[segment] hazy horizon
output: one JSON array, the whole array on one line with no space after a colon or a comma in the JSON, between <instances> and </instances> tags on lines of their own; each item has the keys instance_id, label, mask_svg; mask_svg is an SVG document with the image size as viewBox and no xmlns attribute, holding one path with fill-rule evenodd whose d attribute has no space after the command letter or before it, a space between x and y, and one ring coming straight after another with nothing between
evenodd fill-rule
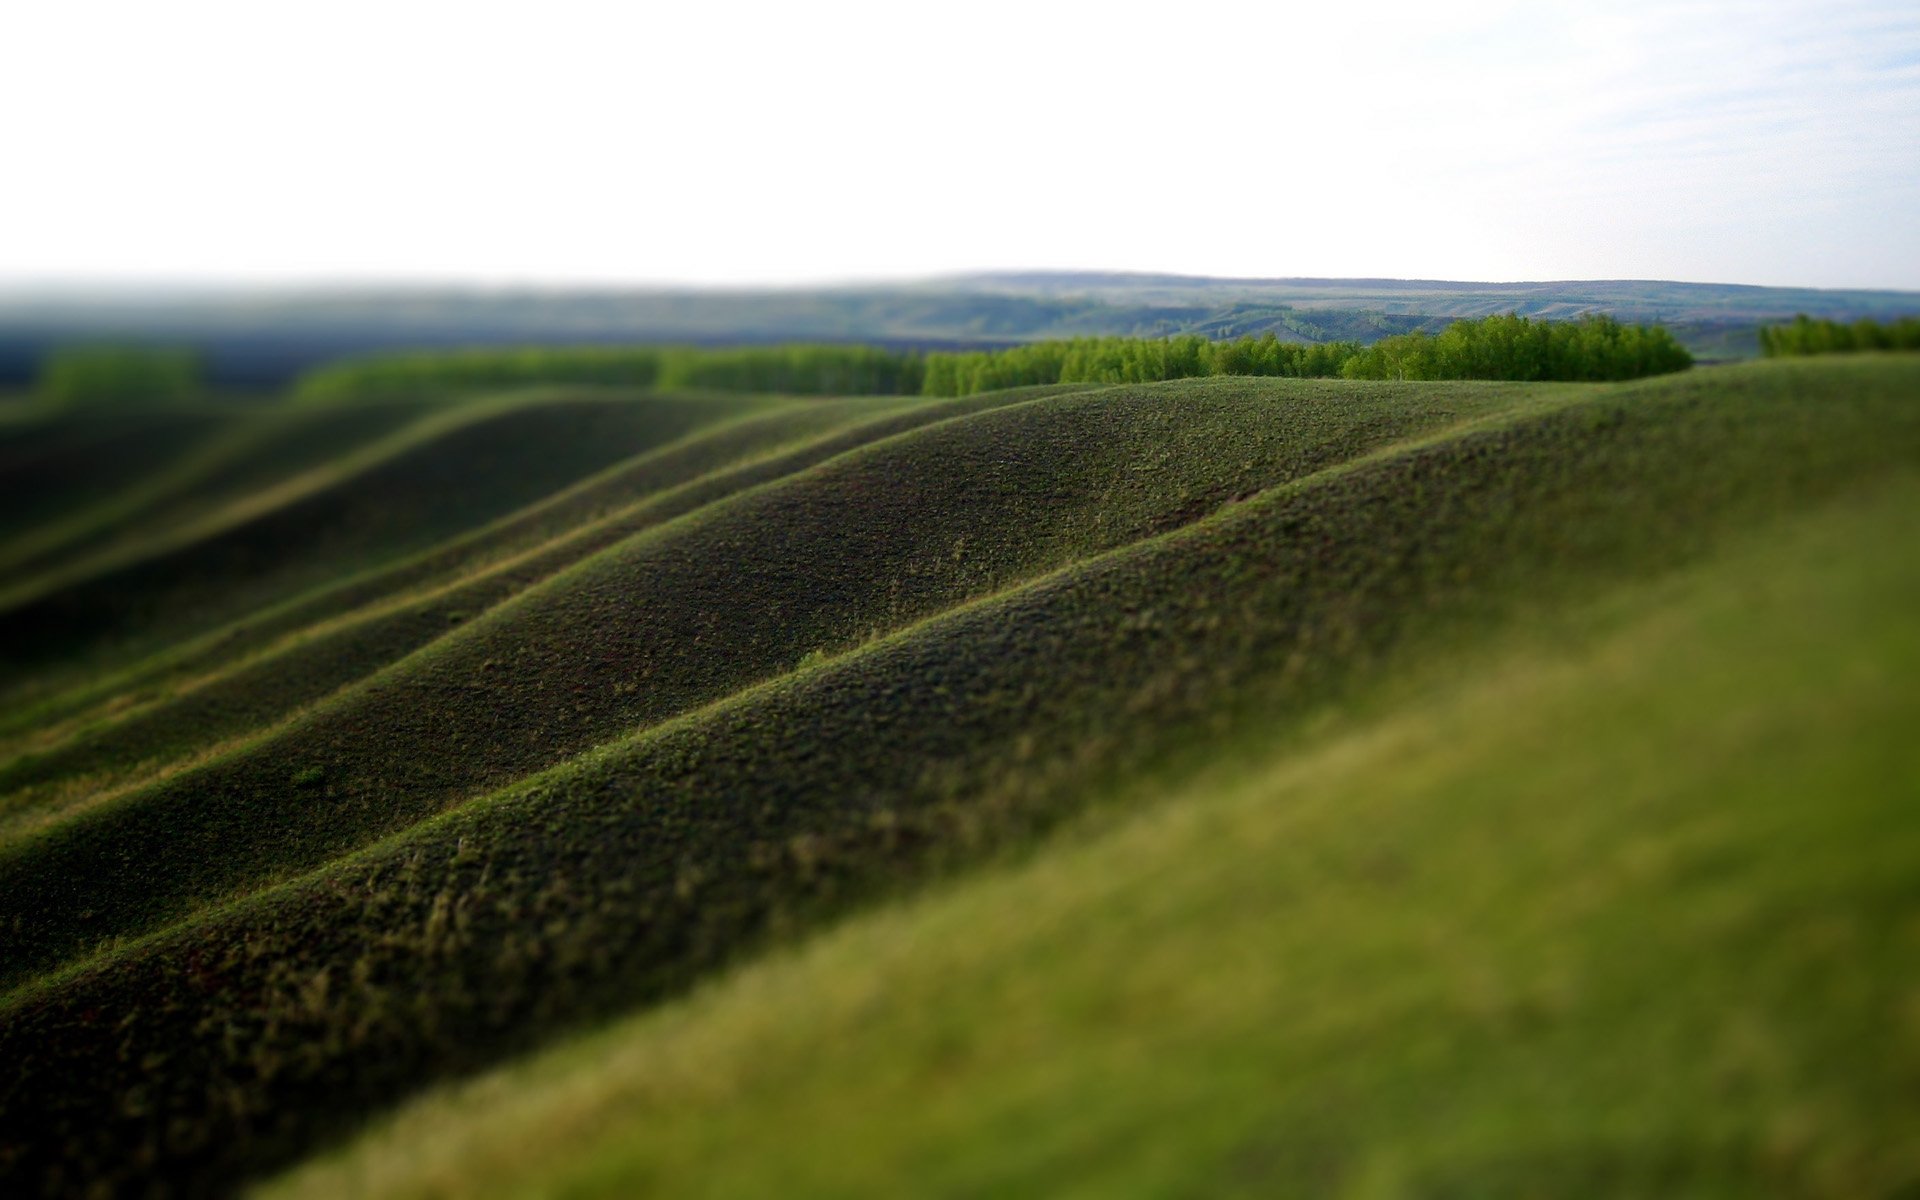
<instances>
[{"instance_id":1,"label":"hazy horizon","mask_svg":"<svg viewBox=\"0 0 1920 1200\"><path fill-rule=\"evenodd\" d=\"M250 278L245 276L153 278L94 276L15 278L0 272L0 299L128 300L201 296L315 297L422 294L475 295L551 292L555 294L764 294L932 288L1022 277L1105 278L1117 283L1127 280L1162 280L1211 285L1387 285L1513 288L1582 285L1636 285L1853 293L1920 295L1920 287L1865 287L1743 283L1739 281L1642 277L1489 279L1397 276L1257 275L1210 275L1125 268L1006 267L947 272L768 281L501 279L420 276L381 278L308 277Z\"/></svg>"}]
</instances>

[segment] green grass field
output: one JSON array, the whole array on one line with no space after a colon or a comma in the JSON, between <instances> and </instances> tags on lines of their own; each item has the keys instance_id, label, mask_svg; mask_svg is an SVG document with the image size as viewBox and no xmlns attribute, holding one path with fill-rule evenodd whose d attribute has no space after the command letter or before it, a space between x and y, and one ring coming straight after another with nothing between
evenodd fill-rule
<instances>
[{"instance_id":1,"label":"green grass field","mask_svg":"<svg viewBox=\"0 0 1920 1200\"><path fill-rule=\"evenodd\" d=\"M1920 362L1870 356L1724 367L1623 385L1214 380L996 393L941 403L540 390L455 407L155 414L152 434L23 424L0 447L48 477L92 448L148 456L55 492L0 540L26 568L0 594L0 1117L0 1191L230 1191L297 1167L274 1187L305 1195L730 1194L1884 1195L1920 1184L1910 1140L1920 1080L1916 711Z\"/></svg>"},{"instance_id":2,"label":"green grass field","mask_svg":"<svg viewBox=\"0 0 1920 1200\"><path fill-rule=\"evenodd\" d=\"M1917 1178L1920 934L1914 918L1916 752L1919 560L1886 553L1889 536L1920 540L1920 482L1911 477L1824 506L1676 576L1625 590L1482 654L1443 659L1279 753L1255 730L1194 775L1155 775L1116 794L1124 804L1017 861L728 975L685 1000L411 1104L342 1153L290 1177L273 1195L1303 1194L1356 1196L1895 1195ZM1872 653L1836 657L1826 623L1845 622Z\"/></svg>"}]
</instances>

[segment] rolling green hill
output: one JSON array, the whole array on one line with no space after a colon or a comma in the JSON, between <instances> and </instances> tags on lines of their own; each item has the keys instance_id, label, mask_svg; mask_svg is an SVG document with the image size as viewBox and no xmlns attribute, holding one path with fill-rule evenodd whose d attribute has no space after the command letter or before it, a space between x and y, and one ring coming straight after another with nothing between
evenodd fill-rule
<instances>
[{"instance_id":1,"label":"rolling green hill","mask_svg":"<svg viewBox=\"0 0 1920 1200\"><path fill-rule=\"evenodd\" d=\"M1441 659L1369 704L1332 715L1301 745L1279 749L1252 730L1194 775L1154 774L1124 789L1128 812L1085 824L1033 856L736 972L686 1000L412 1104L342 1153L267 1192L284 1196L1063 1194L1614 1196L1890 1195L1916 1178L1912 1070L1920 1044L1907 1010L1919 976L1911 883L1920 841L1911 810L1919 644L1907 605L1920 590L1920 560L1886 553L1890 537L1920 539L1920 487L1910 478L1833 501L1658 583L1630 588L1488 653ZM1876 654L1865 664L1835 655L1821 622L1845 622Z\"/></svg>"},{"instance_id":2,"label":"rolling green hill","mask_svg":"<svg viewBox=\"0 0 1920 1200\"><path fill-rule=\"evenodd\" d=\"M132 487L121 483L103 503L84 508L64 520L37 522L30 537L0 548L0 565L14 578L64 565L88 555L111 559L117 547L124 556L145 542L208 518L226 507L315 470L324 470L335 460L424 416L423 406L406 402L374 405L341 405L326 409L253 414L233 407L217 413L226 428L182 453L170 445L172 437L188 435L207 416L188 408L178 412L159 411L151 429L140 434L140 450L168 468ZM59 467L74 473L83 464L92 469L113 461L91 447L82 447ZM105 420L127 422L126 416L114 415Z\"/></svg>"},{"instance_id":3,"label":"rolling green hill","mask_svg":"<svg viewBox=\"0 0 1920 1200\"><path fill-rule=\"evenodd\" d=\"M19 671L57 660L94 662L105 652L144 648L197 633L248 610L347 573L375 567L529 503L624 458L678 435L727 402L676 406L628 396L562 393L505 397L503 402L448 407L325 467L294 475L176 532L142 539L124 556L28 576L0 594L9 632L0 665Z\"/></svg>"},{"instance_id":4,"label":"rolling green hill","mask_svg":"<svg viewBox=\"0 0 1920 1200\"><path fill-rule=\"evenodd\" d=\"M0 1191L231 1190L375 1126L285 1185L312 1195L1208 1192L1416 1195L1886 1193L1920 1176L1898 1132L1912 1121L1911 934L1920 846L1902 807L1920 772L1903 730L1916 714L1912 503L1920 486L1920 362L1865 357L1752 364L1625 384L1393 383L1227 378L920 399L821 400L549 390L400 415L301 417L365 430L311 441L269 424L199 427L127 485L46 501L76 551L0 595L7 713L0 740ZM73 452L98 432L10 431L23 456Z\"/></svg>"},{"instance_id":5,"label":"rolling green hill","mask_svg":"<svg viewBox=\"0 0 1920 1200\"><path fill-rule=\"evenodd\" d=\"M0 560L14 565L62 540L71 526L86 523L89 510L105 503L126 511L129 496L135 501L179 460L187 458L198 444L239 423L240 414L210 406L181 407L147 412L75 413L9 421L0 446Z\"/></svg>"}]
</instances>

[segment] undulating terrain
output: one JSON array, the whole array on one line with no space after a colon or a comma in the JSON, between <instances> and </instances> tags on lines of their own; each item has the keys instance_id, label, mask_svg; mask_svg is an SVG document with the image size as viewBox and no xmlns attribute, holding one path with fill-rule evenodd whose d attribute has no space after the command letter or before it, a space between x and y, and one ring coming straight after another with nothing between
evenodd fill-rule
<instances>
[{"instance_id":1,"label":"undulating terrain","mask_svg":"<svg viewBox=\"0 0 1920 1200\"><path fill-rule=\"evenodd\" d=\"M0 435L0 1194L781 1195L1895 1196L1920 1183L1920 357L1865 354L1713 367L1624 384L1547 384L1230 378L843 400L556 385L433 400L163 405L137 412L8 416Z\"/></svg>"}]
</instances>

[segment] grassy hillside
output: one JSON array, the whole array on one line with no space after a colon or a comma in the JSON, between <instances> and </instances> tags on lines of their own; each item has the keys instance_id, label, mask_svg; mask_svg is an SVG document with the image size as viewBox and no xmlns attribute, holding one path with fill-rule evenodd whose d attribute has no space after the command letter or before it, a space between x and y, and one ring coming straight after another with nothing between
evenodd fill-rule
<instances>
[{"instance_id":1,"label":"grassy hillside","mask_svg":"<svg viewBox=\"0 0 1920 1200\"><path fill-rule=\"evenodd\" d=\"M110 496L64 520L38 522L32 536L0 547L0 566L17 579L70 561L86 553L111 560L113 553L197 523L229 505L325 465L426 415L420 403L341 405L313 411L227 412L223 432L193 447L191 453L175 454L167 469L130 487L124 478ZM145 444L144 453L167 456L170 446ZM177 424L195 416L190 411L173 418ZM82 457L92 464L92 454L82 451Z\"/></svg>"},{"instance_id":2,"label":"grassy hillside","mask_svg":"<svg viewBox=\"0 0 1920 1200\"><path fill-rule=\"evenodd\" d=\"M103 703L113 706L151 698L155 688L166 681L196 678L273 642L406 593L446 584L471 571L528 550L674 484L685 482L744 460L805 433L830 428L853 411L883 411L880 406L862 401L802 406L778 399L653 397L649 408L668 414L666 433L692 419L691 432L573 484L540 502L386 566L352 573L250 612L211 633L187 639L119 670L91 672L82 684L0 717L0 738L10 731L39 727ZM279 487L267 498L269 506L303 499L300 488ZM342 489L350 492L362 486L361 479L348 477ZM250 517L262 506L257 501L242 508L242 517ZM400 446L404 447L419 438L416 430Z\"/></svg>"},{"instance_id":3,"label":"grassy hillside","mask_svg":"<svg viewBox=\"0 0 1920 1200\"><path fill-rule=\"evenodd\" d=\"M1875 940L1902 929L1898 898L1809 859L1801 876L1742 850L1783 821L1907 869L1883 815L1910 765L1880 733L1910 715L1897 613L1910 597L1907 508L1920 458L1920 365L1871 357L1759 364L1624 385L1419 384L1233 379L977 397L936 407L791 404L716 417L516 511L508 498L420 551L304 594L227 560L229 587L271 596L250 649L224 658L208 639L73 685L9 730L31 752L0 768L0 1049L0 1182L55 1191L89 1182L220 1191L300 1158L426 1084L476 1071L650 1003L938 876L941 889L539 1063L403 1117L424 1156L409 1166L385 1134L345 1167L403 1188L445 1179L523 1189L764 1191L770 1180L821 1190L1195 1190L1245 1167L1243 1186L1326 1177L1354 1190L1533 1194L1572 1179L1674 1179L1739 1192L1775 1123L1800 1121L1778 1177L1819 1194L1892 1177L1891 1114L1861 1123L1841 1170L1802 1150L1836 1122L1790 1110L1792 1071L1656 1144L1599 1047L1649 1007L1680 1028L1723 1009L1751 954L1719 926L1643 968L1555 934L1560 881L1619 930L1695 909L1663 893L1618 907L1569 867L1583 847L1666 835L1661 809L1607 804L1664 779L1697 806L1777 777L1773 806L1731 813L1731 896L1825 896ZM1529 1055L1535 954L1555 946L1641 998L1684 959L1703 982L1671 1000L1608 1000ZM1775 759L1678 750L1749 707L1760 730L1827 711L1822 736L1759 738ZM1810 1006L1768 1015L1789 1064L1829 1047ZM1821 1083L1865 1114L1878 1094L1844 1042ZM1486 976L1492 1026L1429 1004ZM1807 810L1793 781L1830 769L1852 805ZM373 470L338 480L342 509L395 495ZM1878 948L1857 958L1850 995L1898 985ZM1564 1079L1559 1126L1527 1104L1529 1080ZM1000 1054L998 1003L1038 1005ZM703 1156L741 1136L769 1149L719 1168ZM818 1153L868 1121L875 1144L858 1154ZM1168 1053L1191 1050L1161 1091L1140 1083ZM517 1121L501 1092L525 1100L526 1139L488 1132ZM1460 1096L1460 1123L1426 1111L1434 1093ZM1379 1045L1378 1068L1354 1063L1342 1047ZM1803 627L1816 600L1847 617ZM159 688L113 712L112 692ZM1683 647L1705 665L1676 683ZM1721 622L1736 596L1759 616Z\"/></svg>"},{"instance_id":4,"label":"grassy hillside","mask_svg":"<svg viewBox=\"0 0 1920 1200\"><path fill-rule=\"evenodd\" d=\"M25 915L0 936L0 983L53 964L98 939L137 932L275 872L306 866L626 732L788 671L809 655L834 652L1083 556L1188 522L1226 503L1498 401L1500 392L1299 396L1290 421L1253 420L1273 399L1258 388L1215 385L1181 392L1094 392L993 409L854 451L618 544L471 622L276 734L39 833L28 846L0 850L0 890ZM94 881L84 915L55 902L76 877ZM1242 432L1232 457L1217 454L1218 439L1230 428ZM319 772L311 787L288 786L300 772ZM209 863L200 848L212 840L226 849Z\"/></svg>"},{"instance_id":5,"label":"grassy hillside","mask_svg":"<svg viewBox=\"0 0 1920 1200\"><path fill-rule=\"evenodd\" d=\"M23 744L13 761L0 767L0 840L24 827L43 825L63 814L62 800L99 804L123 778L169 774L246 731L259 729L451 632L480 613L600 549L726 496L921 424L1019 399L1005 394L990 401L908 405L867 400L772 407L770 412L716 425L635 459L539 505L404 564L338 587L216 636L206 650L232 652L236 642L255 642L270 627L305 619L312 624L224 667L207 667L207 654L196 656L203 672L131 709L123 706L91 723L62 722L38 744Z\"/></svg>"},{"instance_id":6,"label":"grassy hillside","mask_svg":"<svg viewBox=\"0 0 1920 1200\"><path fill-rule=\"evenodd\" d=\"M1908 1011L1920 974L1912 885L1920 844L1910 808L1920 647L1909 605L1920 592L1920 535L1920 478L1910 475L1778 523L1672 578L1619 591L1483 654L1445 657L1278 753L1260 733L1229 742L1199 775L1161 774L1126 790L1142 811L1094 822L1021 861L730 975L684 1001L411 1106L340 1155L268 1192L288 1196L1053 1194L1616 1196L1893 1195L1920 1175L1913 1076L1920 1038ZM1860 656L1834 655L1833 626L1846 626Z\"/></svg>"},{"instance_id":7,"label":"grassy hillside","mask_svg":"<svg viewBox=\"0 0 1920 1200\"><path fill-rule=\"evenodd\" d=\"M0 667L13 674L56 662L93 662L197 633L267 603L348 573L379 565L527 504L617 461L685 433L718 405L644 401L617 394L527 394L433 413L390 436L315 471L298 473L204 521L144 541L128 557L23 577L0 592L5 638L0 644Z\"/></svg>"},{"instance_id":8,"label":"grassy hillside","mask_svg":"<svg viewBox=\"0 0 1920 1200\"><path fill-rule=\"evenodd\" d=\"M68 524L86 521L89 510L119 496L137 495L201 444L242 422L239 413L209 406L187 406L150 412L104 415L96 413L43 414L10 420L0 444L0 562L12 564L61 539Z\"/></svg>"}]
</instances>

